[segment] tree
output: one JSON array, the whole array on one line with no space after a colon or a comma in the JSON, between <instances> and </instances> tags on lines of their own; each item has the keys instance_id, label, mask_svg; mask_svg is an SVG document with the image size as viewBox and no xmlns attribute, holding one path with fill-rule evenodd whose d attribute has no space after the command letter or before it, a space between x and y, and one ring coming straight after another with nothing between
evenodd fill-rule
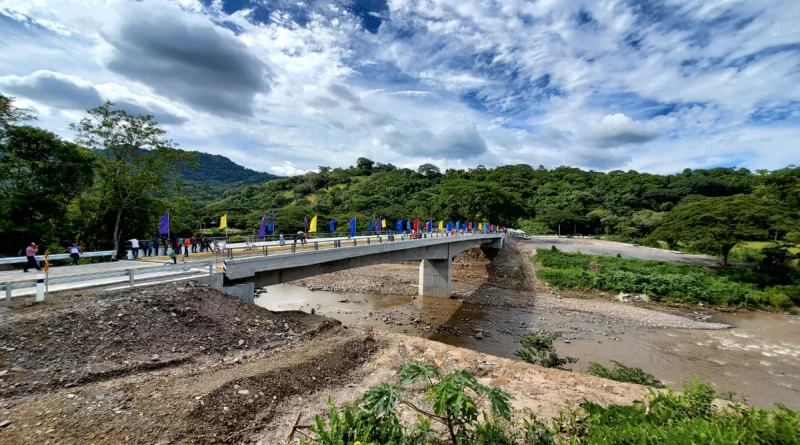
<instances>
[{"instance_id":1,"label":"tree","mask_svg":"<svg viewBox=\"0 0 800 445\"><path fill-rule=\"evenodd\" d=\"M427 163L420 166L417 171L419 174L431 179L435 178L441 175L440 169L436 166L429 163Z\"/></svg>"},{"instance_id":2,"label":"tree","mask_svg":"<svg viewBox=\"0 0 800 445\"><path fill-rule=\"evenodd\" d=\"M768 231L778 222L785 220L790 211L782 204L751 195L735 195L730 197L710 198L689 204L680 205L667 214L660 226L653 232L652 237L659 240L693 243L701 247L709 253L721 255L723 265L728 265L728 256L732 248L742 241L756 239L765 239Z\"/></svg>"},{"instance_id":3,"label":"tree","mask_svg":"<svg viewBox=\"0 0 800 445\"><path fill-rule=\"evenodd\" d=\"M373 161L363 157L359 157L357 160L357 167L362 170L369 174L371 171L374 165Z\"/></svg>"},{"instance_id":4,"label":"tree","mask_svg":"<svg viewBox=\"0 0 800 445\"><path fill-rule=\"evenodd\" d=\"M92 185L95 157L91 152L72 143L63 141L51 132L29 126L12 126L5 129L0 144L0 229L3 251L14 254L23 243L37 240L47 245L55 245L65 237L72 238L66 221L65 212L71 200Z\"/></svg>"},{"instance_id":5,"label":"tree","mask_svg":"<svg viewBox=\"0 0 800 445\"><path fill-rule=\"evenodd\" d=\"M150 207L146 205L155 194L169 195L168 183L170 179L177 180L181 166L193 162L191 154L176 150L176 144L164 137L166 131L160 128L151 115L141 115L131 114L124 110L116 109L111 101L87 111L88 116L70 127L77 132L77 142L102 154L97 171L99 189L104 207L114 214L113 230L111 238L114 250L119 251L120 231L122 219L126 212L151 212Z\"/></svg>"},{"instance_id":6,"label":"tree","mask_svg":"<svg viewBox=\"0 0 800 445\"><path fill-rule=\"evenodd\" d=\"M29 110L16 107L14 104L15 99L12 97L6 96L0 93L0 132L18 122L35 119L30 113Z\"/></svg>"}]
</instances>

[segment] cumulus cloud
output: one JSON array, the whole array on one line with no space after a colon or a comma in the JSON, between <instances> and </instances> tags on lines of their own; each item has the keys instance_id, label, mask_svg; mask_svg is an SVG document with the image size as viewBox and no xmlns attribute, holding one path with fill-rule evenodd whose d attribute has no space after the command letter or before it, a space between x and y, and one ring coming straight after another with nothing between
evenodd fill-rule
<instances>
[{"instance_id":1,"label":"cumulus cloud","mask_svg":"<svg viewBox=\"0 0 800 445\"><path fill-rule=\"evenodd\" d=\"M390 149L399 154L408 156L453 159L464 159L475 158L487 152L487 144L474 125L464 124L462 125L452 125L447 127L440 133L435 135L429 130L425 128L400 130L394 127L387 128L384 136L379 143L382 147Z\"/></svg>"},{"instance_id":2,"label":"cumulus cloud","mask_svg":"<svg viewBox=\"0 0 800 445\"><path fill-rule=\"evenodd\" d=\"M294 163L290 161L284 161L284 163L280 165L275 165L268 168L274 173L281 176L290 176L301 175L313 171L312 169L308 170L301 169L294 165Z\"/></svg>"},{"instance_id":3,"label":"cumulus cloud","mask_svg":"<svg viewBox=\"0 0 800 445\"><path fill-rule=\"evenodd\" d=\"M649 125L636 121L621 113L604 116L600 122L589 131L588 140L596 147L604 148L617 147L630 144L642 144L653 140L659 137L659 132Z\"/></svg>"},{"instance_id":4,"label":"cumulus cloud","mask_svg":"<svg viewBox=\"0 0 800 445\"><path fill-rule=\"evenodd\" d=\"M104 100L93 84L78 77L45 70L40 70L25 76L8 76L0 77L0 88L13 95L21 96L53 107L67 109L85 109L95 107L102 104Z\"/></svg>"},{"instance_id":5,"label":"cumulus cloud","mask_svg":"<svg viewBox=\"0 0 800 445\"><path fill-rule=\"evenodd\" d=\"M255 94L270 92L269 71L265 64L228 30L212 24L207 18L182 13L152 2L143 4L130 4L128 13L121 16L121 22L101 35L114 48L107 63L109 69L130 79L145 83L157 93L213 114L222 115L253 115Z\"/></svg>"}]
</instances>

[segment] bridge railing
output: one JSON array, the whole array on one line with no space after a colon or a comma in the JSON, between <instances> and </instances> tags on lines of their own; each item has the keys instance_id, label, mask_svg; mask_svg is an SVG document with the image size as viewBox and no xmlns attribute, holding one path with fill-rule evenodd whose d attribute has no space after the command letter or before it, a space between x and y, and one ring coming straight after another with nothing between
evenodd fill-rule
<instances>
[{"instance_id":1,"label":"bridge railing","mask_svg":"<svg viewBox=\"0 0 800 445\"><path fill-rule=\"evenodd\" d=\"M113 249L108 251L98 251L81 253L81 258L113 257L116 253ZM25 255L20 257L12 257L0 258L0 265L14 264L27 263L27 258ZM66 253L59 254L53 254L49 255L49 261L62 260L70 259L70 254ZM36 255L35 257L37 261L43 261L46 257L43 255Z\"/></svg>"},{"instance_id":2,"label":"bridge railing","mask_svg":"<svg viewBox=\"0 0 800 445\"><path fill-rule=\"evenodd\" d=\"M249 253L253 256L259 255L266 256L276 254L291 254L301 251L306 251L374 244L377 243L415 241L434 238L443 238L455 236L469 236L481 234L477 232L440 232L424 232L414 235L410 233L389 234L372 234L349 237L309 238L304 242L297 238L287 240L282 244L278 241L266 241L251 243L244 243L228 244L221 247L222 253L229 259L233 259L235 253Z\"/></svg>"},{"instance_id":3,"label":"bridge railing","mask_svg":"<svg viewBox=\"0 0 800 445\"><path fill-rule=\"evenodd\" d=\"M169 272L173 274L193 270L207 269L209 275L214 274L214 261L203 262L184 263L174 264L165 264L161 266L124 268L103 272L78 273L69 275L49 277L45 283L40 275L35 278L27 278L4 282L0 282L0 290L5 292L5 306L11 305L12 290L36 287L39 294L39 288L52 285L76 283L120 277L127 277L130 288L134 286L136 276L148 274ZM97 286L112 285L118 283L98 283Z\"/></svg>"}]
</instances>

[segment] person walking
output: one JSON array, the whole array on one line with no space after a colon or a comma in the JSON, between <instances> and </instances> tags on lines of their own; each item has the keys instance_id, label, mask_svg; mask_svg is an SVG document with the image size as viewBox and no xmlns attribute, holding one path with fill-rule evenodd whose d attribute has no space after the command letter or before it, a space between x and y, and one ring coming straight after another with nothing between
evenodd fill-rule
<instances>
[{"instance_id":1,"label":"person walking","mask_svg":"<svg viewBox=\"0 0 800 445\"><path fill-rule=\"evenodd\" d=\"M70 256L72 259L72 265L78 265L78 261L80 257L81 254L80 249L77 242L73 242L69 248L69 252Z\"/></svg>"},{"instance_id":2,"label":"person walking","mask_svg":"<svg viewBox=\"0 0 800 445\"><path fill-rule=\"evenodd\" d=\"M139 243L137 239L133 238L128 241L131 243L132 255L134 260L138 259L139 247Z\"/></svg>"},{"instance_id":3,"label":"person walking","mask_svg":"<svg viewBox=\"0 0 800 445\"><path fill-rule=\"evenodd\" d=\"M148 257L149 243L146 239L140 241L140 247L142 255L142 257Z\"/></svg>"},{"instance_id":4,"label":"person walking","mask_svg":"<svg viewBox=\"0 0 800 445\"><path fill-rule=\"evenodd\" d=\"M154 256L159 256L159 246L158 239L155 235L151 240L151 246L154 252Z\"/></svg>"},{"instance_id":5,"label":"person walking","mask_svg":"<svg viewBox=\"0 0 800 445\"><path fill-rule=\"evenodd\" d=\"M183 244L184 239L181 237L180 237L176 239L175 248L176 254L182 254Z\"/></svg>"},{"instance_id":6,"label":"person walking","mask_svg":"<svg viewBox=\"0 0 800 445\"><path fill-rule=\"evenodd\" d=\"M184 241L184 257L188 257L189 256L189 252L191 245L191 239L189 238L185 238Z\"/></svg>"},{"instance_id":7,"label":"person walking","mask_svg":"<svg viewBox=\"0 0 800 445\"><path fill-rule=\"evenodd\" d=\"M175 252L175 250L170 248L169 251L169 256L172 260L174 265L177 264L177 255Z\"/></svg>"},{"instance_id":8,"label":"person walking","mask_svg":"<svg viewBox=\"0 0 800 445\"><path fill-rule=\"evenodd\" d=\"M27 262L24 268L24 272L28 272L28 269L32 267L37 270L41 270L37 260L36 260L35 256L38 252L38 247L35 242L31 242L29 246L26 248L26 252Z\"/></svg>"},{"instance_id":9,"label":"person walking","mask_svg":"<svg viewBox=\"0 0 800 445\"><path fill-rule=\"evenodd\" d=\"M280 234L279 239L279 244L280 246L284 246L285 244L284 234Z\"/></svg>"},{"instance_id":10,"label":"person walking","mask_svg":"<svg viewBox=\"0 0 800 445\"><path fill-rule=\"evenodd\" d=\"M193 253L197 253L197 239L196 234L193 234L192 238L191 239L191 252Z\"/></svg>"}]
</instances>

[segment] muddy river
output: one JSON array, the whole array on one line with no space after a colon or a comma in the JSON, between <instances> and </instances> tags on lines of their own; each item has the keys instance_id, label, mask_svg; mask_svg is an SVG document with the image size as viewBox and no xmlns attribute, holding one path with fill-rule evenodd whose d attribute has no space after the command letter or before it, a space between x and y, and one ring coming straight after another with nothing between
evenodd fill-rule
<instances>
[{"instance_id":1,"label":"muddy river","mask_svg":"<svg viewBox=\"0 0 800 445\"><path fill-rule=\"evenodd\" d=\"M486 307L437 298L332 293L288 285L269 286L256 300L256 304L271 310L302 310L336 318L346 325L371 325L386 331L407 333L494 355L513 358L517 336L534 331L561 331L563 336L557 347L559 354L579 358L571 369L582 372L591 361L607 365L613 360L642 368L678 390L682 383L697 376L712 383L719 393L733 392L737 398L765 408L779 402L793 409L800 409L800 316L758 313L718 314L709 320L733 325L733 329L721 331L700 331L645 328L590 314L551 309Z\"/></svg>"}]
</instances>

